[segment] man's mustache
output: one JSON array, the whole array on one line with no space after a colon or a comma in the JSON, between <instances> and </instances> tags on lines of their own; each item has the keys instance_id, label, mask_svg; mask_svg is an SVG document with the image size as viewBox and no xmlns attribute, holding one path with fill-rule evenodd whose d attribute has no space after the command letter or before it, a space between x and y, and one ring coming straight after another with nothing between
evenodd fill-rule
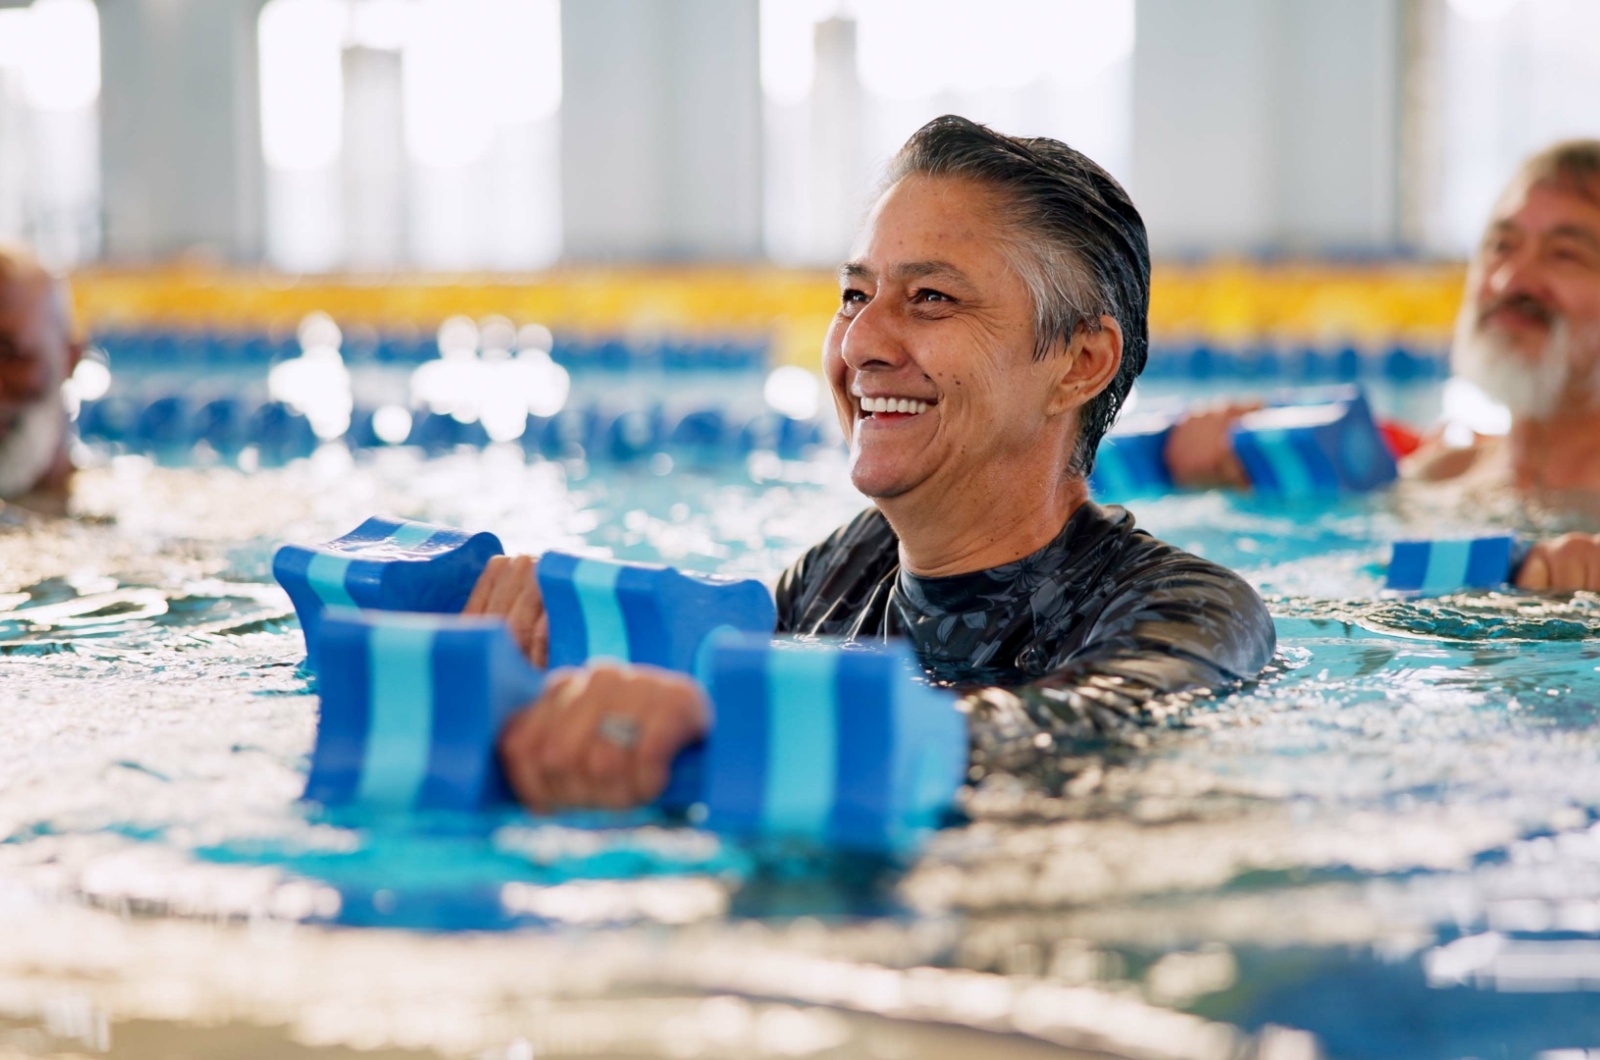
<instances>
[{"instance_id":1,"label":"man's mustache","mask_svg":"<svg viewBox=\"0 0 1600 1060\"><path fill-rule=\"evenodd\" d=\"M1493 315L1503 310L1509 310L1547 325L1554 324L1560 316L1556 310L1534 296L1526 294L1512 294L1486 304L1480 308L1477 318L1478 325L1482 326Z\"/></svg>"}]
</instances>

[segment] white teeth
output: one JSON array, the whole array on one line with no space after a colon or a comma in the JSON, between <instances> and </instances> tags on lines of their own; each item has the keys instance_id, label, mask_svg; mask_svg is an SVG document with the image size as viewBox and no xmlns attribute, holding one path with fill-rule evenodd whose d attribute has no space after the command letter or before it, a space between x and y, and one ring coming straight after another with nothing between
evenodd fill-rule
<instances>
[{"instance_id":1,"label":"white teeth","mask_svg":"<svg viewBox=\"0 0 1600 1060\"><path fill-rule=\"evenodd\" d=\"M861 411L868 413L885 413L920 414L926 411L929 406L927 402L914 399L861 397L860 402Z\"/></svg>"}]
</instances>

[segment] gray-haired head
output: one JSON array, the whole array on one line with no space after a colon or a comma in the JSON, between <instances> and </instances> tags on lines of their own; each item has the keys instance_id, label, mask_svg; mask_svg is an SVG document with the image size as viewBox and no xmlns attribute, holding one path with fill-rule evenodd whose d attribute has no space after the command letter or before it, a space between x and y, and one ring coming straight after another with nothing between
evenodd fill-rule
<instances>
[{"instance_id":1,"label":"gray-haired head","mask_svg":"<svg viewBox=\"0 0 1600 1060\"><path fill-rule=\"evenodd\" d=\"M1582 197L1600 207L1600 139L1574 139L1555 143L1523 160L1510 187L1525 187L1537 184L1549 184Z\"/></svg>"},{"instance_id":2,"label":"gray-haired head","mask_svg":"<svg viewBox=\"0 0 1600 1060\"><path fill-rule=\"evenodd\" d=\"M1080 425L1072 459L1073 470L1085 475L1092 469L1097 445L1114 421L1147 359L1150 258L1143 220L1120 184L1088 157L1055 139L1010 137L953 114L931 120L914 134L892 160L887 177L888 186L912 175L969 179L992 187L999 194L1007 255L1030 291L1035 313L1035 357L1044 357L1059 344L1068 344L1079 329L1099 330L1102 316L1114 317L1123 333L1122 363L1110 383L1080 410Z\"/></svg>"}]
</instances>

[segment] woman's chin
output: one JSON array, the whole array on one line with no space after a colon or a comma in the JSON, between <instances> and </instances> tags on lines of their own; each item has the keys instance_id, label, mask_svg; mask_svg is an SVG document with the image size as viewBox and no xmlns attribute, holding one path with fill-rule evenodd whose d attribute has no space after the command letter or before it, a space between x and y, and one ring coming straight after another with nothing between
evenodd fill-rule
<instances>
[{"instance_id":1,"label":"woman's chin","mask_svg":"<svg viewBox=\"0 0 1600 1060\"><path fill-rule=\"evenodd\" d=\"M909 469L887 466L881 463L865 461L858 458L851 466L851 481L855 488L864 495L875 500L891 499L907 492L916 484L915 476L909 473Z\"/></svg>"}]
</instances>

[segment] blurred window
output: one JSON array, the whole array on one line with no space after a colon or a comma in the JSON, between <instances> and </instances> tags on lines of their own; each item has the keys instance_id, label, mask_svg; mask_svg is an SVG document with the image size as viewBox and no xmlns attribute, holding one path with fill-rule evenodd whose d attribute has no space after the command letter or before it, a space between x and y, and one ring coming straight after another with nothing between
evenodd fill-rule
<instances>
[{"instance_id":1,"label":"blurred window","mask_svg":"<svg viewBox=\"0 0 1600 1060\"><path fill-rule=\"evenodd\" d=\"M1595 0L1447 0L1435 25L1440 34L1432 97L1437 102L1426 119L1437 142L1433 193L1422 198L1429 211L1424 235L1431 251L1466 255L1476 245L1489 211L1501 189L1524 157L1557 140L1579 136L1600 137L1600 3Z\"/></svg>"},{"instance_id":2,"label":"blurred window","mask_svg":"<svg viewBox=\"0 0 1600 1060\"><path fill-rule=\"evenodd\" d=\"M93 0L36 0L28 6L0 9L0 238L26 243L51 267L66 268L98 256L101 232L98 104L101 80L99 22Z\"/></svg>"},{"instance_id":3,"label":"blurred window","mask_svg":"<svg viewBox=\"0 0 1600 1060\"><path fill-rule=\"evenodd\" d=\"M262 144L267 166L267 251L274 264L291 271L382 270L398 268L515 270L544 267L560 253L559 116L561 89L559 0L268 0L260 17Z\"/></svg>"},{"instance_id":4,"label":"blurred window","mask_svg":"<svg viewBox=\"0 0 1600 1060\"><path fill-rule=\"evenodd\" d=\"M846 253L872 185L888 159L918 126L943 113L959 113L1009 134L1052 136L1083 151L1120 178L1126 174L1131 150L1134 0L820 0L761 0L761 71L765 100L766 160L766 235L769 255L782 262L832 265Z\"/></svg>"}]
</instances>

